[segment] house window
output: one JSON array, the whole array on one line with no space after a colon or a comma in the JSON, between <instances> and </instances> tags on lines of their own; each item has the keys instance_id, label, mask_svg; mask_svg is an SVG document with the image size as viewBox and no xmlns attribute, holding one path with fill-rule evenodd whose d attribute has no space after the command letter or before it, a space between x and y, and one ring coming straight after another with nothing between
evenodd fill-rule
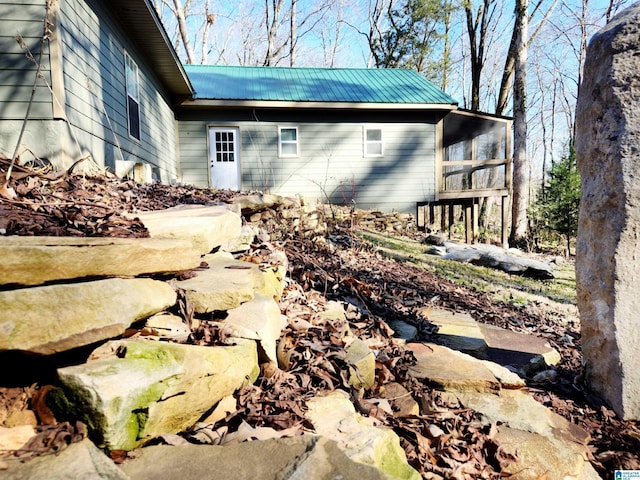
<instances>
[{"instance_id":1,"label":"house window","mask_svg":"<svg viewBox=\"0 0 640 480\"><path fill-rule=\"evenodd\" d=\"M364 126L364 157L375 157L383 155L383 151L382 128L378 127L374 127Z\"/></svg>"},{"instance_id":2,"label":"house window","mask_svg":"<svg viewBox=\"0 0 640 480\"><path fill-rule=\"evenodd\" d=\"M279 157L296 157L299 155L298 140L298 127L279 127Z\"/></svg>"},{"instance_id":3,"label":"house window","mask_svg":"<svg viewBox=\"0 0 640 480\"><path fill-rule=\"evenodd\" d=\"M125 73L126 83L127 105L128 127L130 136L140 141L140 94L138 70L138 66L129 55L125 52Z\"/></svg>"}]
</instances>

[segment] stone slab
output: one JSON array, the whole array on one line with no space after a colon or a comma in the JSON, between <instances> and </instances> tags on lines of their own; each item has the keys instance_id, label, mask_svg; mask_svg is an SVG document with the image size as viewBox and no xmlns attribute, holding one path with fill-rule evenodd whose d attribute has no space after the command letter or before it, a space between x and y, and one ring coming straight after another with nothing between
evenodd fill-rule
<instances>
[{"instance_id":1,"label":"stone slab","mask_svg":"<svg viewBox=\"0 0 640 480\"><path fill-rule=\"evenodd\" d=\"M215 311L226 311L239 307L242 303L252 300L256 294L279 299L283 289L283 280L280 270L271 268L261 269L260 265L233 259L230 254L222 253L206 255L201 259L209 265L207 269L198 271L194 277L186 280L175 282L176 286L184 291L187 298L194 305L196 313L207 313Z\"/></svg>"},{"instance_id":2,"label":"stone slab","mask_svg":"<svg viewBox=\"0 0 640 480\"><path fill-rule=\"evenodd\" d=\"M418 329L414 326L403 321L399 320L389 320L389 325L394 331L394 337L395 337L403 341L409 341L414 339L418 334Z\"/></svg>"},{"instance_id":3,"label":"stone slab","mask_svg":"<svg viewBox=\"0 0 640 480\"><path fill-rule=\"evenodd\" d=\"M569 479L582 480L600 480L601 478L587 459L585 449L570 443L555 441L539 434L511 428L501 425L495 438L506 452L517 454L517 461L507 466L503 471L511 480L537 480L541 479L554 480L565 480Z\"/></svg>"},{"instance_id":4,"label":"stone slab","mask_svg":"<svg viewBox=\"0 0 640 480\"><path fill-rule=\"evenodd\" d=\"M0 351L20 351L41 354L53 354L119 336L134 322L150 316L175 304L176 294L172 287L165 282L145 278L133 279L114 278L88 282L43 286L5 291L0 291Z\"/></svg>"},{"instance_id":5,"label":"stone slab","mask_svg":"<svg viewBox=\"0 0 640 480\"><path fill-rule=\"evenodd\" d=\"M375 357L373 353L365 342L359 338L355 338L346 348L346 356L345 360L349 367L349 385L356 389L369 389L375 384Z\"/></svg>"},{"instance_id":6,"label":"stone slab","mask_svg":"<svg viewBox=\"0 0 640 480\"><path fill-rule=\"evenodd\" d=\"M282 331L287 324L287 318L281 314L278 304L273 298L265 297L259 295L252 300L243 304L236 308L228 311L228 315L222 323L223 335L233 338L239 338L250 339L258 341L266 358L261 359L261 363L266 362L277 363L276 345Z\"/></svg>"},{"instance_id":7,"label":"stone slab","mask_svg":"<svg viewBox=\"0 0 640 480\"><path fill-rule=\"evenodd\" d=\"M125 238L30 237L10 236L0 236L0 284L37 285L52 281L75 279L90 277L125 277L151 273L173 272L195 268L200 264L200 253L193 248L190 241L179 239Z\"/></svg>"},{"instance_id":8,"label":"stone slab","mask_svg":"<svg viewBox=\"0 0 640 480\"><path fill-rule=\"evenodd\" d=\"M438 331L434 336L434 341L450 348L456 350L472 355L478 358L487 358L487 345L481 329L477 323L469 314L453 312L446 310L431 308L426 315L428 321L438 326Z\"/></svg>"},{"instance_id":9,"label":"stone slab","mask_svg":"<svg viewBox=\"0 0 640 480\"><path fill-rule=\"evenodd\" d=\"M371 419L363 417L358 413L345 392L335 391L324 397L315 397L307 401L307 409L306 417L311 423L318 434L336 441L341 449L351 460L366 465L372 466L382 471L388 480L421 480L421 475L407 463L405 453L400 445L399 438L390 428L372 426Z\"/></svg>"},{"instance_id":10,"label":"stone slab","mask_svg":"<svg viewBox=\"0 0 640 480\"><path fill-rule=\"evenodd\" d=\"M417 360L417 364L409 367L408 373L416 378L427 380L444 390L453 391L465 391L490 392L499 390L501 385L495 375L484 365L482 361L463 353L455 351L443 346L431 343L427 344L419 343L407 343L405 347L413 352Z\"/></svg>"},{"instance_id":11,"label":"stone slab","mask_svg":"<svg viewBox=\"0 0 640 480\"><path fill-rule=\"evenodd\" d=\"M544 365L557 365L561 359L560 355L550 344L546 339L529 334L523 334L491 325L479 324L480 329L488 347L487 353L488 359L499 364L512 366L516 369L527 369L532 362L540 362Z\"/></svg>"},{"instance_id":12,"label":"stone slab","mask_svg":"<svg viewBox=\"0 0 640 480\"><path fill-rule=\"evenodd\" d=\"M179 432L194 424L203 414L223 398L233 393L247 382L254 382L259 372L255 342L238 340L236 345L215 347L186 345L144 340L121 340L110 342L96 350L85 364L58 369L58 375L63 386L54 396L57 409L74 418L80 418L88 425L92 436L100 447L110 450L131 450L160 435Z\"/></svg>"},{"instance_id":13,"label":"stone slab","mask_svg":"<svg viewBox=\"0 0 640 480\"><path fill-rule=\"evenodd\" d=\"M382 386L379 393L380 397L390 401L393 407L393 416L398 418L418 416L420 412L418 403L413 398L410 392L405 387L398 383L394 382L390 382Z\"/></svg>"},{"instance_id":14,"label":"stone slab","mask_svg":"<svg viewBox=\"0 0 640 480\"><path fill-rule=\"evenodd\" d=\"M152 238L175 238L186 239L191 242L194 248L202 254L208 254L215 248L231 240L241 236L242 220L239 214L229 206L182 205L159 211L140 212L129 216L139 218L148 230Z\"/></svg>"},{"instance_id":15,"label":"stone slab","mask_svg":"<svg viewBox=\"0 0 640 480\"><path fill-rule=\"evenodd\" d=\"M538 402L524 390L502 390L497 394L488 395L475 392L459 392L458 397L465 406L481 413L488 421L504 423L513 428L539 434L549 438L553 438L566 442L578 443L584 446L590 441L589 435L585 430L562 417Z\"/></svg>"},{"instance_id":16,"label":"stone slab","mask_svg":"<svg viewBox=\"0 0 640 480\"><path fill-rule=\"evenodd\" d=\"M199 445L169 446L152 446L141 449L137 457L124 463L121 467L131 480L173 480L196 479L223 480L233 479L242 480L266 480L270 479L313 480L353 479L364 480L386 480L386 476L376 468L349 459L340 449L337 443L324 437L308 435L298 437L246 442L221 446Z\"/></svg>"},{"instance_id":17,"label":"stone slab","mask_svg":"<svg viewBox=\"0 0 640 480\"><path fill-rule=\"evenodd\" d=\"M102 452L89 440L85 439L81 442L72 444L53 455L44 455L36 457L24 462L20 459L10 458L2 459L7 466L7 470L0 471L0 477L4 480L67 480L71 479L102 480L129 480L128 476L123 472Z\"/></svg>"},{"instance_id":18,"label":"stone slab","mask_svg":"<svg viewBox=\"0 0 640 480\"><path fill-rule=\"evenodd\" d=\"M496 394L480 394L473 392L463 392L456 395L464 406L479 412L485 420L499 425L497 437L501 445L508 452L517 452L518 461L507 468L506 472L516 476L509 477L521 480L544 478L562 480L567 478L590 479L599 478L589 463L587 445L590 439L587 432L539 403L524 390L503 390Z\"/></svg>"},{"instance_id":19,"label":"stone slab","mask_svg":"<svg viewBox=\"0 0 640 480\"><path fill-rule=\"evenodd\" d=\"M283 197L271 194L258 193L256 194L251 194L238 196L232 199L232 203L237 206L240 207L243 215L251 215L252 213L259 212L283 203Z\"/></svg>"}]
</instances>

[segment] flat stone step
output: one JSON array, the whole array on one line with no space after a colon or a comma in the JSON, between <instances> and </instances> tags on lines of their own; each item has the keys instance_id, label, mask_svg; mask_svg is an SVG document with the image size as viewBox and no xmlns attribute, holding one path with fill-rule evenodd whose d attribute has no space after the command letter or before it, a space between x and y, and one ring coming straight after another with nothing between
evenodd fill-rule
<instances>
[{"instance_id":1,"label":"flat stone step","mask_svg":"<svg viewBox=\"0 0 640 480\"><path fill-rule=\"evenodd\" d=\"M224 206L182 205L158 211L141 212L129 215L132 218L139 218L148 230L152 238L177 238L186 239L192 242L194 248L202 254L210 253L214 249L231 240L241 236L242 220L239 212L233 210L233 206Z\"/></svg>"},{"instance_id":2,"label":"flat stone step","mask_svg":"<svg viewBox=\"0 0 640 480\"><path fill-rule=\"evenodd\" d=\"M480 394L473 392L461 392L456 395L463 405L481 414L482 418L498 426L497 438L506 452L516 454L517 462L509 466L505 472L512 474L514 479L534 479L545 478L559 480L569 478L588 480L600 478L587 459L589 436L585 430L562 417L538 402L524 390L502 390L495 394Z\"/></svg>"},{"instance_id":3,"label":"flat stone step","mask_svg":"<svg viewBox=\"0 0 640 480\"><path fill-rule=\"evenodd\" d=\"M399 437L392 429L373 426L371 422L356 412L354 407L346 392L337 390L323 397L313 397L307 401L306 419L312 424L316 433L335 441L349 458L359 463L379 469L388 480L420 480L421 475L408 464L405 452L400 445Z\"/></svg>"},{"instance_id":4,"label":"flat stone step","mask_svg":"<svg viewBox=\"0 0 640 480\"><path fill-rule=\"evenodd\" d=\"M455 350L472 355L478 358L487 358L487 350L488 346L481 329L477 322L468 314L464 313L459 313L438 309L432 309L428 314L428 320L432 323L438 326L438 331L434 338L436 342Z\"/></svg>"},{"instance_id":5,"label":"flat stone step","mask_svg":"<svg viewBox=\"0 0 640 480\"><path fill-rule=\"evenodd\" d=\"M119 277L136 276L142 274L172 272L196 268L200 263L200 252L193 247L193 243L186 239L127 238L42 237L0 236L0 284L37 285L52 281L76 279L90 277Z\"/></svg>"},{"instance_id":6,"label":"flat stone step","mask_svg":"<svg viewBox=\"0 0 640 480\"><path fill-rule=\"evenodd\" d=\"M455 312L434 308L426 308L417 312L430 322L438 326L438 332L433 336L434 342L481 359L489 360L504 366L510 366L517 370L536 368L541 368L559 363L561 358L559 354L549 343L546 339L530 334L519 333L495 326L478 323L468 314Z\"/></svg>"},{"instance_id":7,"label":"flat stone step","mask_svg":"<svg viewBox=\"0 0 640 480\"><path fill-rule=\"evenodd\" d=\"M112 278L88 282L32 287L0 292L0 351L20 351L46 355L61 352L121 335L135 321L146 318L175 304L177 294L168 283L146 278L124 279Z\"/></svg>"},{"instance_id":8,"label":"flat stone step","mask_svg":"<svg viewBox=\"0 0 640 480\"><path fill-rule=\"evenodd\" d=\"M236 260L231 255L223 253L219 253L204 256L202 260L208 264L208 268L197 272L195 276L186 280L176 282L176 286L184 291L187 298L194 305L196 313L207 313L215 311L227 311L238 307L242 304L253 299L257 294L278 299L282 293L284 272L279 269L268 268L262 269L258 264Z\"/></svg>"},{"instance_id":9,"label":"flat stone step","mask_svg":"<svg viewBox=\"0 0 640 480\"><path fill-rule=\"evenodd\" d=\"M549 343L547 339L533 335L520 333L490 325L480 324L479 325L488 347L487 353L490 360L503 365L508 365L518 370L527 369L530 365L543 362L548 366L558 364L561 359L560 355Z\"/></svg>"},{"instance_id":10,"label":"flat stone step","mask_svg":"<svg viewBox=\"0 0 640 480\"><path fill-rule=\"evenodd\" d=\"M406 348L412 351L417 361L416 365L409 367L408 373L415 378L424 379L434 384L443 390L458 392L471 391L469 392L493 393L502 389L519 389L525 387L525 382L515 373L502 366L490 361L482 360L446 347L437 344L412 342L406 344Z\"/></svg>"}]
</instances>

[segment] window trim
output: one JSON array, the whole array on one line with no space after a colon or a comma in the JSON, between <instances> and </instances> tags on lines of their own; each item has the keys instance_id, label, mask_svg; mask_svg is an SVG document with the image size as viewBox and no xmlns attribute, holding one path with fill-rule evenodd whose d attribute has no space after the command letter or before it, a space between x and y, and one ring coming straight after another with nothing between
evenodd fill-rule
<instances>
[{"instance_id":1,"label":"window trim","mask_svg":"<svg viewBox=\"0 0 640 480\"><path fill-rule=\"evenodd\" d=\"M384 131L382 125L363 125L363 157L384 157ZM367 140L367 132L370 130L380 130L380 140L372 141ZM369 153L368 148L369 145L377 145L378 143L380 146L380 153Z\"/></svg>"},{"instance_id":2,"label":"window trim","mask_svg":"<svg viewBox=\"0 0 640 480\"><path fill-rule=\"evenodd\" d=\"M140 143L141 140L141 113L140 90L140 82L139 69L138 65L128 53L125 49L124 53L125 73L125 88L127 111L127 126L129 138ZM137 110L137 130L138 136L136 136L132 130L131 102L135 103ZM135 75L135 85L130 85L130 77L128 74L129 67L133 67ZM136 90L136 92L132 92L132 90Z\"/></svg>"},{"instance_id":3,"label":"window trim","mask_svg":"<svg viewBox=\"0 0 640 480\"><path fill-rule=\"evenodd\" d=\"M296 158L300 156L299 133L299 126L278 126L278 156L281 158ZM282 130L295 130L295 141L287 140L282 139ZM292 144L296 146L296 154L291 154L283 153L282 148L283 144L292 145Z\"/></svg>"}]
</instances>

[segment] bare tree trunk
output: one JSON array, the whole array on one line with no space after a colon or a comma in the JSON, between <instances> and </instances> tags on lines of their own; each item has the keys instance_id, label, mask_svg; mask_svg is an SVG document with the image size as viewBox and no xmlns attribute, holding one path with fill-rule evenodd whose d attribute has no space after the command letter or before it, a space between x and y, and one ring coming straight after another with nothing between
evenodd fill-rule
<instances>
[{"instance_id":1,"label":"bare tree trunk","mask_svg":"<svg viewBox=\"0 0 640 480\"><path fill-rule=\"evenodd\" d=\"M338 11L337 20L335 28L335 36L334 38L330 56L329 67L333 68L335 64L336 56L342 30L341 28L342 22L342 4L338 4Z\"/></svg>"},{"instance_id":2,"label":"bare tree trunk","mask_svg":"<svg viewBox=\"0 0 640 480\"><path fill-rule=\"evenodd\" d=\"M513 189L512 198L512 212L510 244L515 245L522 244L526 237L527 227L528 185L527 150L527 121L526 116L527 110L526 71L528 53L527 49L528 39L528 0L516 0L516 16L514 28L516 39L516 54L514 68L513 103L514 131L513 176L512 185Z\"/></svg>"},{"instance_id":3,"label":"bare tree trunk","mask_svg":"<svg viewBox=\"0 0 640 480\"><path fill-rule=\"evenodd\" d=\"M542 131L542 137L541 135L543 153L542 158L541 185L541 191L544 193L546 177L546 163L549 149L547 139L547 130L545 114L545 92L541 92L540 101L541 102L539 111L540 115L540 123ZM540 69L540 65L536 65L536 74L538 85L542 86L544 80Z\"/></svg>"},{"instance_id":4,"label":"bare tree trunk","mask_svg":"<svg viewBox=\"0 0 640 480\"><path fill-rule=\"evenodd\" d=\"M442 69L441 89L446 92L448 84L449 71L451 67L451 43L450 39L451 31L451 23L452 9L453 11L451 0L448 0L444 6L446 13L447 11L444 21L445 30L444 37Z\"/></svg>"},{"instance_id":5,"label":"bare tree trunk","mask_svg":"<svg viewBox=\"0 0 640 480\"><path fill-rule=\"evenodd\" d=\"M517 54L516 41L516 29L514 28L504 68L495 111L496 115L504 115L507 107L509 90L513 78L515 66L515 58ZM546 21L549 17L557 4L559 0L555 0L545 13L543 18L536 29L532 34L527 41L527 48L538 35ZM542 0L538 0L531 15L527 17L527 23L535 14L542 4Z\"/></svg>"},{"instance_id":6,"label":"bare tree trunk","mask_svg":"<svg viewBox=\"0 0 640 480\"><path fill-rule=\"evenodd\" d=\"M379 61L375 56L373 46L376 40L382 36L381 26L383 19L383 12L387 9L388 3L393 0L369 0L369 30L366 35L369 45L369 58L367 63L367 67L370 68L374 67Z\"/></svg>"},{"instance_id":7,"label":"bare tree trunk","mask_svg":"<svg viewBox=\"0 0 640 480\"><path fill-rule=\"evenodd\" d=\"M189 32L186 23L184 11L183 6L180 0L174 0L174 10L178 24L179 31L180 35L187 58L187 63L191 64L195 63L195 56L189 40Z\"/></svg>"},{"instance_id":8,"label":"bare tree trunk","mask_svg":"<svg viewBox=\"0 0 640 480\"><path fill-rule=\"evenodd\" d=\"M296 48L297 42L297 0L291 0L290 28L290 66L293 67L295 63Z\"/></svg>"},{"instance_id":9,"label":"bare tree trunk","mask_svg":"<svg viewBox=\"0 0 640 480\"><path fill-rule=\"evenodd\" d=\"M265 54L264 66L273 66L276 62L276 56L284 45L276 49L276 40L278 29L280 22L280 14L284 1L285 0L272 0L272 12L270 11L269 0L265 0L265 23L267 34L267 50Z\"/></svg>"},{"instance_id":10,"label":"bare tree trunk","mask_svg":"<svg viewBox=\"0 0 640 480\"><path fill-rule=\"evenodd\" d=\"M210 12L210 0L205 0L204 9L205 7L205 21L203 29L201 61L202 64L208 64L208 57L209 53L208 44L209 32L215 21L215 15Z\"/></svg>"},{"instance_id":11,"label":"bare tree trunk","mask_svg":"<svg viewBox=\"0 0 640 480\"><path fill-rule=\"evenodd\" d=\"M481 5L478 7L476 15L474 20L472 9L472 2L469 1L464 3L468 38L469 38L471 71L472 82L471 89L471 110L479 110L480 104L480 90L482 69L484 68L486 39L488 32L488 27L491 15L490 8L495 0L483 0Z\"/></svg>"},{"instance_id":12,"label":"bare tree trunk","mask_svg":"<svg viewBox=\"0 0 640 480\"><path fill-rule=\"evenodd\" d=\"M579 94L583 77L588 38L587 25L588 0L582 0L581 4L580 27L580 35L579 64L578 79L576 97L577 98ZM571 146L575 145L575 130L572 123L571 128L572 134L570 138ZM611 14L609 8L607 11L607 15Z\"/></svg>"},{"instance_id":13,"label":"bare tree trunk","mask_svg":"<svg viewBox=\"0 0 640 480\"><path fill-rule=\"evenodd\" d=\"M551 113L551 124L550 147L550 154L551 166L553 166L555 162L555 145L556 123L556 111L557 97L558 79L557 76L554 81L552 100Z\"/></svg>"}]
</instances>

